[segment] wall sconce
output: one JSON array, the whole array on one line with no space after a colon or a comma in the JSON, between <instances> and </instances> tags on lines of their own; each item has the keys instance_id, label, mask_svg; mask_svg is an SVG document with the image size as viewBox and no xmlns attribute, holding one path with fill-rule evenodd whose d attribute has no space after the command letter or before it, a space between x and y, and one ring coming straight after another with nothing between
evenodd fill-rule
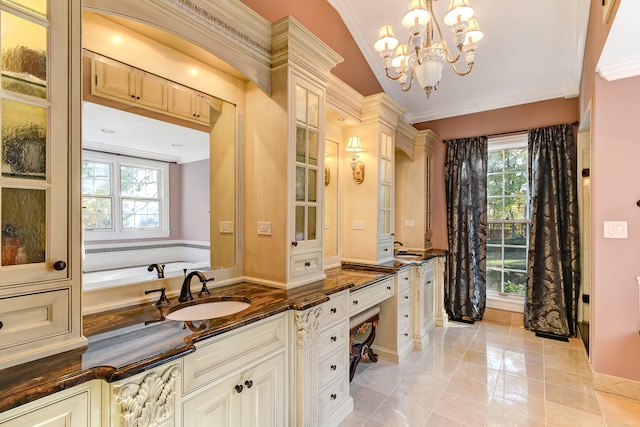
<instances>
[{"instance_id":1,"label":"wall sconce","mask_svg":"<svg viewBox=\"0 0 640 427\"><path fill-rule=\"evenodd\" d=\"M353 136L349 138L345 151L350 153L351 162L350 163L355 184L361 184L364 180L364 175L365 169L364 164L360 161L358 161L359 153L363 151L360 141L359 137Z\"/></svg>"}]
</instances>

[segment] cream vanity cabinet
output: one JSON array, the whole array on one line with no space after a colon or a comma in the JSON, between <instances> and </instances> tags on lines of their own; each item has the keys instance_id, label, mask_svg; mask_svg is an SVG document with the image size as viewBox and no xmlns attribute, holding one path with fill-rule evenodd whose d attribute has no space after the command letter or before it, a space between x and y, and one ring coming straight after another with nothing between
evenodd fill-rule
<instances>
[{"instance_id":1,"label":"cream vanity cabinet","mask_svg":"<svg viewBox=\"0 0 640 427\"><path fill-rule=\"evenodd\" d=\"M330 296L330 301L303 311L294 311L295 335L294 361L291 366L292 375L295 379L294 385L295 389L292 393L292 424L300 427L337 426L353 409L353 401L349 394L349 294L346 290Z\"/></svg>"},{"instance_id":2,"label":"cream vanity cabinet","mask_svg":"<svg viewBox=\"0 0 640 427\"><path fill-rule=\"evenodd\" d=\"M388 279L390 285L394 288L393 297L380 302L380 313L378 327L378 332L374 341L373 348L383 359L398 363L406 357L413 350L412 321L414 304L412 291L411 268L402 268L392 279Z\"/></svg>"},{"instance_id":3,"label":"cream vanity cabinet","mask_svg":"<svg viewBox=\"0 0 640 427\"><path fill-rule=\"evenodd\" d=\"M436 282L435 271L435 266L439 258L437 257L431 259L420 265L412 268L415 274L414 299L415 303L413 333L414 346L416 350L425 350L429 340L428 332L435 327L435 295L436 291L435 286Z\"/></svg>"},{"instance_id":4,"label":"cream vanity cabinet","mask_svg":"<svg viewBox=\"0 0 640 427\"><path fill-rule=\"evenodd\" d=\"M146 72L112 60L103 58L91 61L92 71L91 94L123 102L138 104L160 110L167 110L168 101L167 96L168 91L165 79Z\"/></svg>"},{"instance_id":5,"label":"cream vanity cabinet","mask_svg":"<svg viewBox=\"0 0 640 427\"><path fill-rule=\"evenodd\" d=\"M288 314L273 315L266 319L196 344L197 351L183 358L184 373L182 379L182 398L181 403L182 425L186 427L210 426L249 427L279 427L287 425L287 373L288 359L287 354Z\"/></svg>"},{"instance_id":6,"label":"cream vanity cabinet","mask_svg":"<svg viewBox=\"0 0 640 427\"><path fill-rule=\"evenodd\" d=\"M74 427L101 427L102 408L100 384L100 380L94 380L71 388L18 407L0 414L0 427L26 427L30 426L47 427L61 426Z\"/></svg>"},{"instance_id":7,"label":"cream vanity cabinet","mask_svg":"<svg viewBox=\"0 0 640 427\"><path fill-rule=\"evenodd\" d=\"M378 184L378 213L377 236L377 258L379 262L385 262L393 258L394 214L393 206L394 200L394 155L395 149L393 132L386 127L382 127L379 137L380 150Z\"/></svg>"},{"instance_id":8,"label":"cream vanity cabinet","mask_svg":"<svg viewBox=\"0 0 640 427\"><path fill-rule=\"evenodd\" d=\"M80 104L80 89L78 76L71 73L81 68L76 44L69 44L72 27L79 26L80 2L75 0L59 3L22 1L0 2L3 19L2 48L2 90L0 94L0 118L2 122L0 189L1 262L0 267L0 369L83 345L87 341L81 336L80 315L80 285L76 275L75 282L70 279L81 270L78 263L72 264L72 248L80 245L70 245L70 230L79 225L79 218L69 212L80 207L70 196L71 189L69 171L79 171L79 146L80 130L79 122L71 121L71 111L78 111ZM26 60L38 55L38 61Z\"/></svg>"}]
</instances>

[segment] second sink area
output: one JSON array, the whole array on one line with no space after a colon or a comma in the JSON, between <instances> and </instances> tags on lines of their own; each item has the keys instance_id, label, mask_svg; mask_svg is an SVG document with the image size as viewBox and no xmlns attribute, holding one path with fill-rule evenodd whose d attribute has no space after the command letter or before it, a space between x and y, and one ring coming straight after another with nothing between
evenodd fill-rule
<instances>
[{"instance_id":1,"label":"second sink area","mask_svg":"<svg viewBox=\"0 0 640 427\"><path fill-rule=\"evenodd\" d=\"M177 321L188 321L212 319L237 313L249 307L251 302L246 299L239 298L237 299L223 299L213 300L209 299L203 302L198 302L185 306L176 306L174 310L169 312L166 316L166 319Z\"/></svg>"}]
</instances>

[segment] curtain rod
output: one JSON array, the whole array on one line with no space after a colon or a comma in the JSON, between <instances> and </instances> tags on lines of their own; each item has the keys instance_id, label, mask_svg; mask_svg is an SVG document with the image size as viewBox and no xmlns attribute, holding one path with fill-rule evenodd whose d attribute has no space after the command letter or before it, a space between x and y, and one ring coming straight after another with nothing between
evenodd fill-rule
<instances>
[{"instance_id":1,"label":"curtain rod","mask_svg":"<svg viewBox=\"0 0 640 427\"><path fill-rule=\"evenodd\" d=\"M485 136L489 137L493 137L522 133L527 132L532 129L524 129L520 130L512 131L499 133L489 134ZM575 121L571 123L574 126L579 126L579 121ZM446 140L442 140L442 143L446 143ZM553 126L554 125L549 125L549 126ZM544 126L547 127L549 127L548 126Z\"/></svg>"}]
</instances>

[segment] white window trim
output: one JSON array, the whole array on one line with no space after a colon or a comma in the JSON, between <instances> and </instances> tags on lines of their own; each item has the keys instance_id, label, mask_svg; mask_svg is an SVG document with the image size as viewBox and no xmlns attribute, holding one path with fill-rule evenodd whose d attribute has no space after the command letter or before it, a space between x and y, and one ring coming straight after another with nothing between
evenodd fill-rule
<instances>
[{"instance_id":1,"label":"white window trim","mask_svg":"<svg viewBox=\"0 0 640 427\"><path fill-rule=\"evenodd\" d=\"M489 308L520 313L524 312L524 296L498 292L491 290L486 290L486 306ZM522 148L528 148L528 133L516 134L498 137L491 137L488 141L488 152Z\"/></svg>"},{"instance_id":2,"label":"white window trim","mask_svg":"<svg viewBox=\"0 0 640 427\"><path fill-rule=\"evenodd\" d=\"M165 238L170 236L170 225L169 211L170 207L169 196L169 165L165 162L136 158L120 155L83 150L83 160L93 161L111 164L112 178L111 182L113 201L113 230L83 230L83 241L119 240L157 238ZM121 165L128 166L159 169L160 173L159 179L160 207L160 229L152 230L122 230L121 225L122 220L119 175L119 169Z\"/></svg>"}]
</instances>

